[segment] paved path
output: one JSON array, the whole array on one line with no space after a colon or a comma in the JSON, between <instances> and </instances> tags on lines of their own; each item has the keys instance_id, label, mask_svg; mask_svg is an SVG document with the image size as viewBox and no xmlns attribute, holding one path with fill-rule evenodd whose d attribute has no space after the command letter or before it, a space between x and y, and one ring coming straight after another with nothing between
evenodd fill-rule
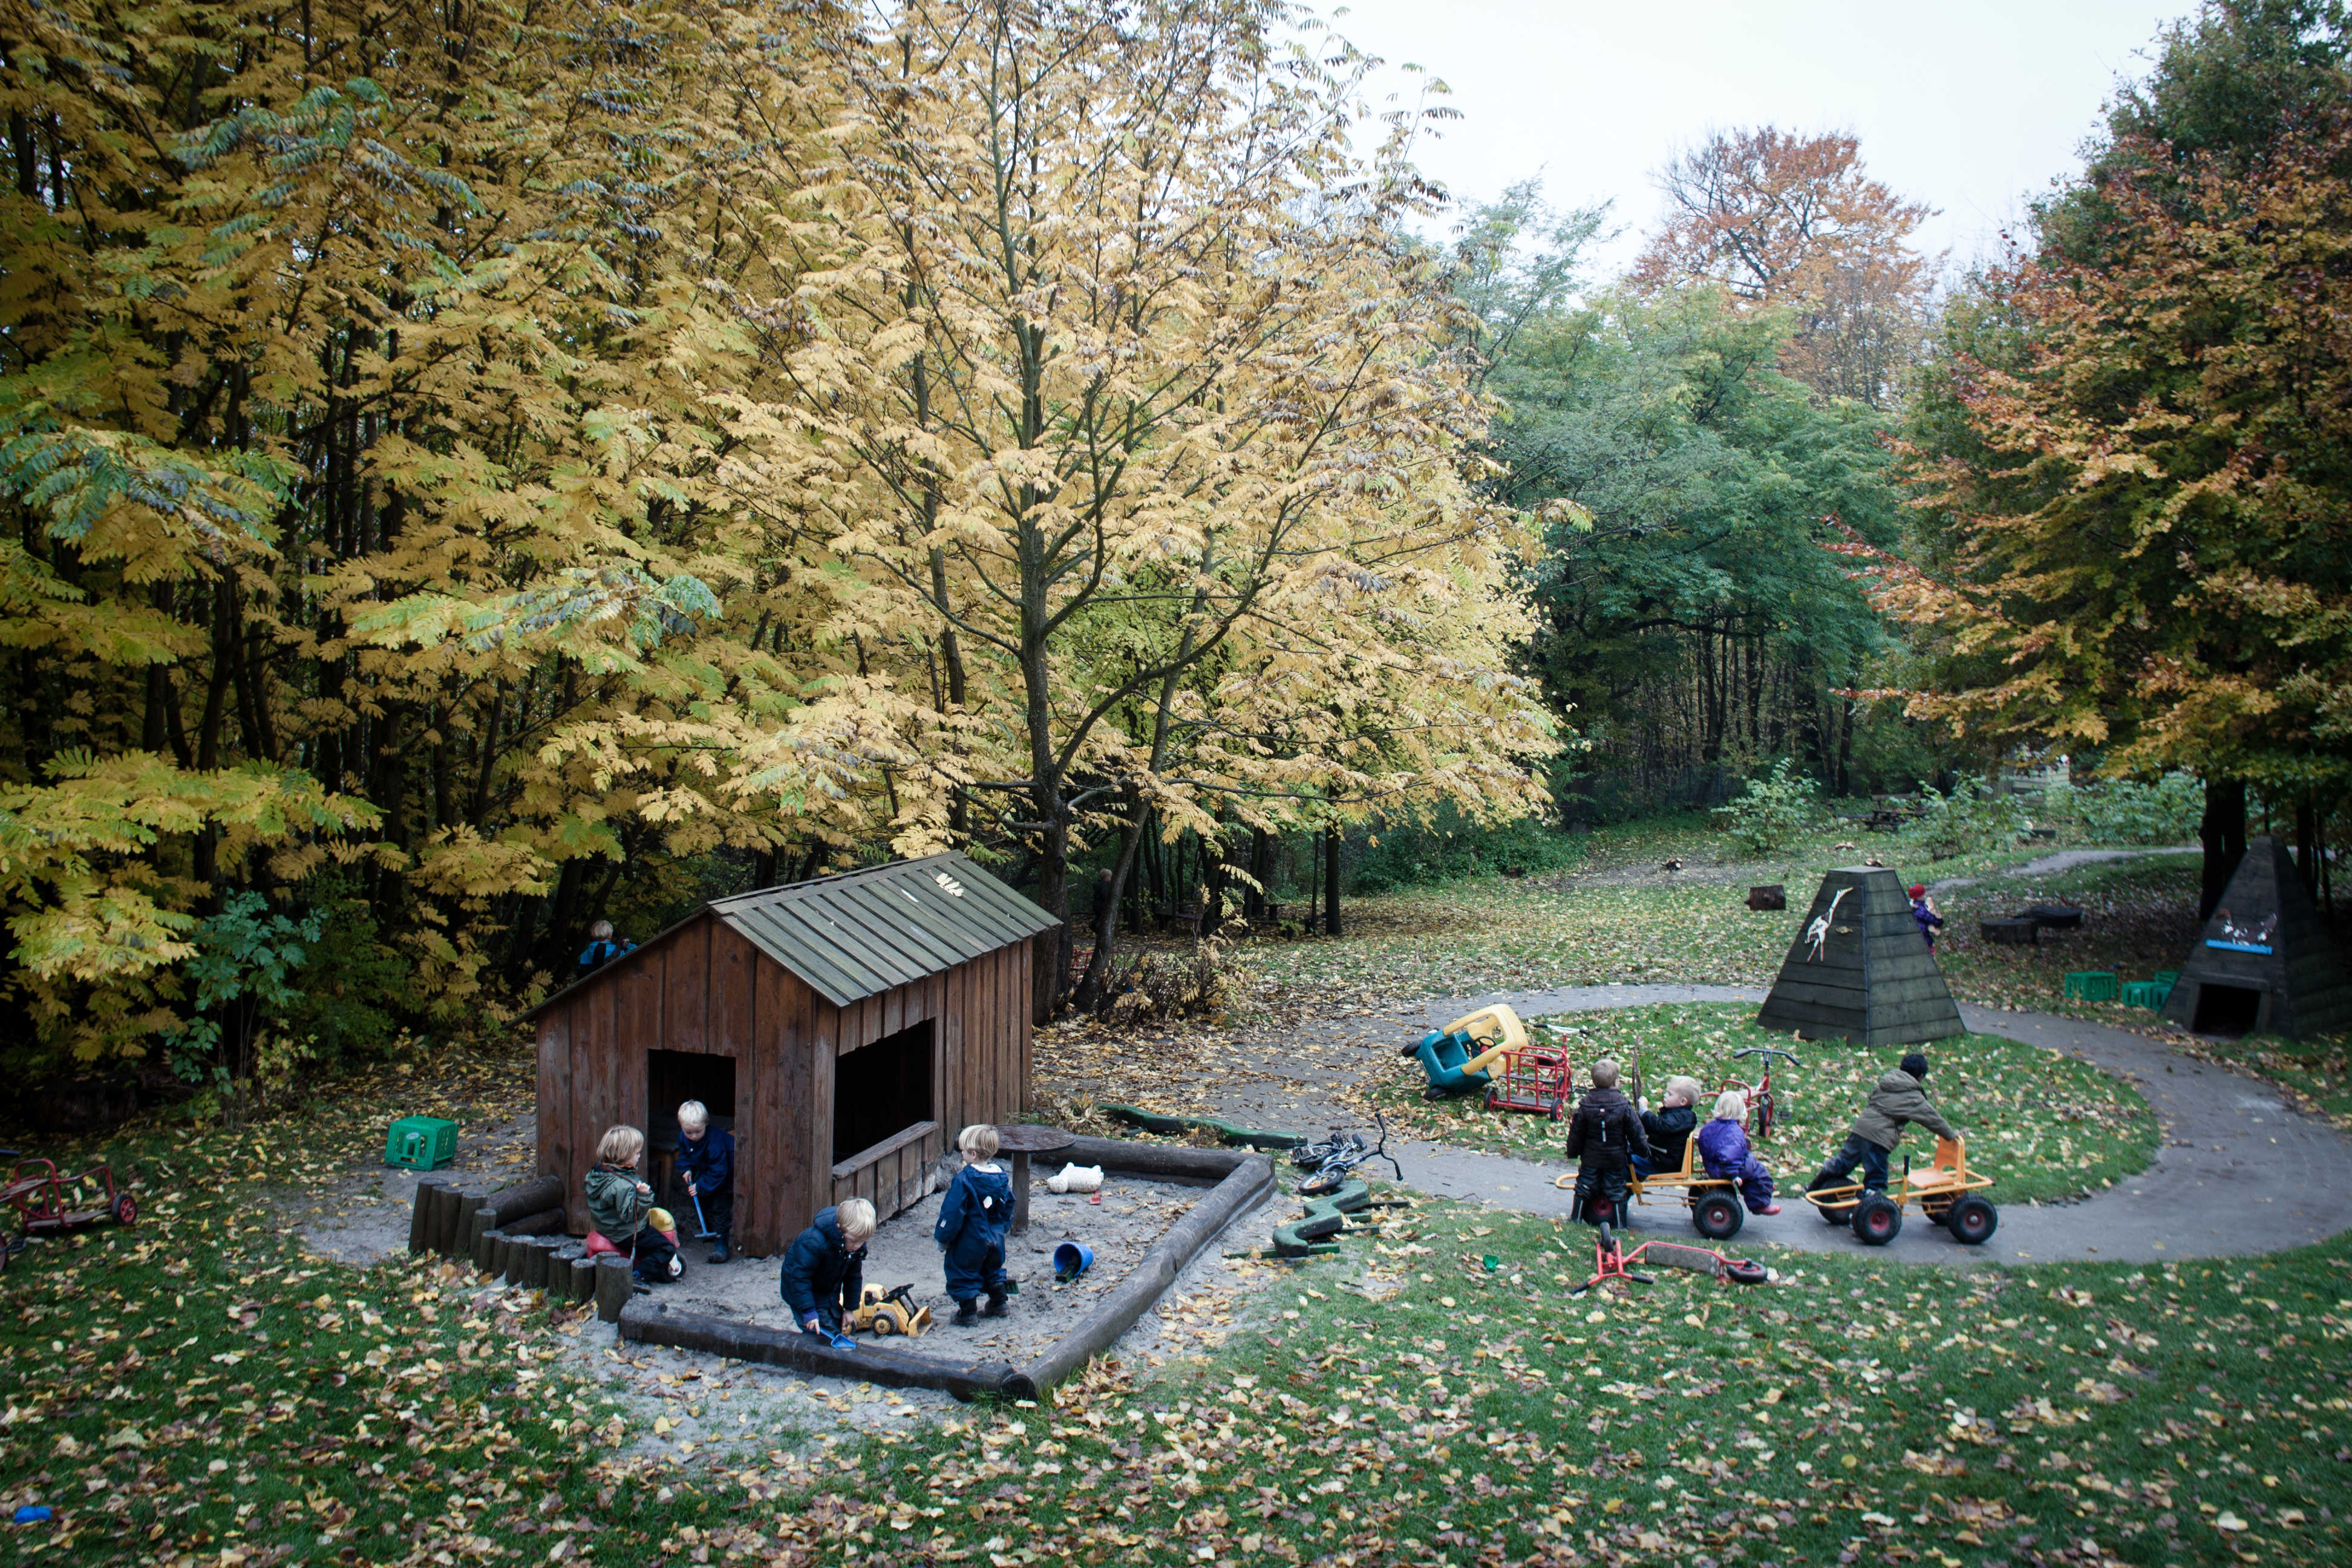
<instances>
[{"instance_id":1,"label":"paved path","mask_svg":"<svg viewBox=\"0 0 2352 1568\"><path fill-rule=\"evenodd\" d=\"M2054 852L1997 873L2002 879L2047 875L2061 872L2082 865L2160 855L2201 854L2200 846L2189 845L2141 849L2115 850L2073 849ZM1979 885L1985 878L1955 878L1929 883L1930 892L1937 894L1953 889Z\"/></svg>"},{"instance_id":2,"label":"paved path","mask_svg":"<svg viewBox=\"0 0 2352 1568\"><path fill-rule=\"evenodd\" d=\"M1914 1212L1886 1254L1906 1261L1959 1264L2083 1260L2137 1262L2266 1252L2315 1242L2352 1227L2352 1142L2323 1120L2290 1108L2269 1084L2180 1054L2140 1035L2077 1020L1963 1006L1969 1028L2074 1056L2132 1083L2157 1111L2164 1139L2147 1170L2093 1197L2066 1204L2003 1205L1996 1237L1979 1249L1963 1247ZM1545 1215L1568 1215L1571 1194L1551 1185L1569 1163L1549 1164L1428 1143L1395 1147L1407 1183L1423 1190ZM1612 985L1484 995L1431 1003L1420 1015L1354 1021L1335 1030L1406 1038L1481 1006L1503 1002L1527 1016L1665 1003L1761 1002L1761 990L1724 986ZM1316 1093L1319 1085L1301 1074L1270 1085L1237 1085L1223 1113L1256 1125L1319 1128L1358 1120ZM1827 1226L1802 1200L1788 1197L1779 1216L1750 1216L1734 1246L1774 1243L1808 1251L1864 1251L1847 1229ZM1637 1208L1634 1236L1686 1238L1694 1235L1679 1205ZM1767 1154L1788 1194L1811 1173L1790 1170ZM1391 1053L1367 1053L1374 1070L1388 1070Z\"/></svg>"}]
</instances>

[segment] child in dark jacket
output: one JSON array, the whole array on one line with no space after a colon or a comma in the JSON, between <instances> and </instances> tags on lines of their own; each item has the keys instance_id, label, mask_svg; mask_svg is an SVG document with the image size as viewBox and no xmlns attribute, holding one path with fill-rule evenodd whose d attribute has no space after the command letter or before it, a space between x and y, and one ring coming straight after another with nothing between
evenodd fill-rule
<instances>
[{"instance_id":1,"label":"child in dark jacket","mask_svg":"<svg viewBox=\"0 0 2352 1568\"><path fill-rule=\"evenodd\" d=\"M1633 1159L1651 1160L1654 1157L1635 1108L1617 1088L1621 1070L1613 1059L1601 1058L1589 1069L1592 1087L1580 1103L1570 1123L1566 1150L1567 1157L1580 1161L1573 1204L1578 1215L1590 1225L1608 1220L1622 1227L1628 1221L1630 1181Z\"/></svg>"},{"instance_id":2,"label":"child in dark jacket","mask_svg":"<svg viewBox=\"0 0 2352 1568\"><path fill-rule=\"evenodd\" d=\"M1945 924L1944 919L1934 907L1925 885L1913 885L1908 890L1913 916L1927 948L1932 952L1935 946L1935 931Z\"/></svg>"},{"instance_id":3,"label":"child in dark jacket","mask_svg":"<svg viewBox=\"0 0 2352 1568\"><path fill-rule=\"evenodd\" d=\"M844 1321L857 1308L862 1293L862 1271L867 1246L877 1227L877 1213L868 1200L849 1197L836 1206L822 1209L786 1250L780 1275L780 1293L803 1332L825 1339L840 1349L856 1349L856 1342L841 1331Z\"/></svg>"},{"instance_id":4,"label":"child in dark jacket","mask_svg":"<svg viewBox=\"0 0 2352 1568\"><path fill-rule=\"evenodd\" d=\"M1841 1151L1829 1161L1808 1185L1808 1191L1843 1184L1858 1163L1864 1170L1864 1184L1869 1190L1884 1192L1888 1184L1888 1159L1906 1123L1916 1122L1940 1138L1956 1139L1959 1136L1924 1094L1924 1081L1929 1063L1922 1052L1906 1054L1897 1068L1885 1072L1853 1126Z\"/></svg>"},{"instance_id":5,"label":"child in dark jacket","mask_svg":"<svg viewBox=\"0 0 2352 1568\"><path fill-rule=\"evenodd\" d=\"M968 1328L978 1321L975 1300L984 1289L988 1297L985 1316L1004 1316L1007 1298L1004 1246L1015 1196L1009 1178L993 1162L1001 1142L992 1125L977 1124L964 1128L958 1140L964 1164L949 1185L935 1228L935 1239L942 1249L946 1289L959 1307L953 1323Z\"/></svg>"},{"instance_id":6,"label":"child in dark jacket","mask_svg":"<svg viewBox=\"0 0 2352 1568\"><path fill-rule=\"evenodd\" d=\"M1743 1126L1748 1109L1746 1096L1738 1090L1727 1090L1718 1096L1712 1118L1697 1134L1698 1153L1708 1177L1738 1181L1748 1208L1758 1215L1774 1215L1782 1212L1773 1197L1773 1181L1769 1169L1754 1157Z\"/></svg>"},{"instance_id":7,"label":"child in dark jacket","mask_svg":"<svg viewBox=\"0 0 2352 1568\"><path fill-rule=\"evenodd\" d=\"M1704 1089L1697 1080L1685 1076L1670 1077L1664 1087L1662 1108L1656 1111L1649 1110L1646 1100L1641 1101L1641 1121L1651 1148L1651 1155L1633 1159L1634 1173L1644 1177L1660 1173L1675 1173L1680 1171L1688 1140L1697 1124L1695 1104Z\"/></svg>"},{"instance_id":8,"label":"child in dark jacket","mask_svg":"<svg viewBox=\"0 0 2352 1568\"><path fill-rule=\"evenodd\" d=\"M712 1265L725 1264L731 1258L732 1184L735 1143L730 1131L711 1128L708 1110L700 1101L689 1100L677 1108L679 1132L675 1166L676 1177L687 1194L688 1209L698 1213L716 1239L707 1260Z\"/></svg>"}]
</instances>

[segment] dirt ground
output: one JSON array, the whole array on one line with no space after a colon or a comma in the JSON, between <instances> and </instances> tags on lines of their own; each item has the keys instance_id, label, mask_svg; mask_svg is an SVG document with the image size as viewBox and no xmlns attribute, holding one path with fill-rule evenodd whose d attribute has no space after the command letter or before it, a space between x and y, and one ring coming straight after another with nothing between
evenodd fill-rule
<instances>
[{"instance_id":1,"label":"dirt ground","mask_svg":"<svg viewBox=\"0 0 2352 1568\"><path fill-rule=\"evenodd\" d=\"M476 1124L461 1117L455 1163L432 1173L381 1163L349 1173L335 1182L279 1194L279 1206L309 1248L324 1257L362 1268L405 1252L415 1187L425 1173L454 1181L467 1193L486 1194L530 1177L537 1161L535 1118L528 1115Z\"/></svg>"}]
</instances>

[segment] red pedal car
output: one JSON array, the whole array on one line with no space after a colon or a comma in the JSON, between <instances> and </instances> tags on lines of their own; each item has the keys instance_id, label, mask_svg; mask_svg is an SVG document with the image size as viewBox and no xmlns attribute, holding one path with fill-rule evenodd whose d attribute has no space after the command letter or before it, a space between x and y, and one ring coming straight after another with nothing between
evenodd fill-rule
<instances>
[{"instance_id":1,"label":"red pedal car","mask_svg":"<svg viewBox=\"0 0 2352 1568\"><path fill-rule=\"evenodd\" d=\"M5 1184L0 1184L0 1198L16 1212L20 1235L12 1242L0 1245L0 1268L5 1268L7 1258L23 1247L25 1239L35 1234L60 1233L110 1218L125 1226L136 1222L138 1201L128 1192L119 1191L110 1166L101 1162L75 1175L60 1175L53 1160L18 1157L15 1150L0 1150L0 1159L15 1160Z\"/></svg>"}]
</instances>

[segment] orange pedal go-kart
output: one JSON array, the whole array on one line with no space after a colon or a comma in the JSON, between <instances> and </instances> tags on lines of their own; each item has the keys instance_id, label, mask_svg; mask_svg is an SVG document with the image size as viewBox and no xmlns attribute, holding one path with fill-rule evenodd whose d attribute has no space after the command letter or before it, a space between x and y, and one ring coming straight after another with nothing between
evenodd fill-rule
<instances>
[{"instance_id":1,"label":"orange pedal go-kart","mask_svg":"<svg viewBox=\"0 0 2352 1568\"><path fill-rule=\"evenodd\" d=\"M1998 1208L1979 1192L1993 1184L1991 1175L1969 1168L1964 1140L1937 1139L1932 1163L1924 1171L1913 1169L1906 1159L1904 1171L1884 1193L1865 1191L1860 1184L1847 1183L1804 1192L1802 1195L1832 1225L1850 1226L1858 1240L1868 1246L1885 1246L1901 1232L1904 1210L1916 1204L1932 1223L1944 1226L1958 1242L1979 1246L1993 1236L1998 1225Z\"/></svg>"}]
</instances>

